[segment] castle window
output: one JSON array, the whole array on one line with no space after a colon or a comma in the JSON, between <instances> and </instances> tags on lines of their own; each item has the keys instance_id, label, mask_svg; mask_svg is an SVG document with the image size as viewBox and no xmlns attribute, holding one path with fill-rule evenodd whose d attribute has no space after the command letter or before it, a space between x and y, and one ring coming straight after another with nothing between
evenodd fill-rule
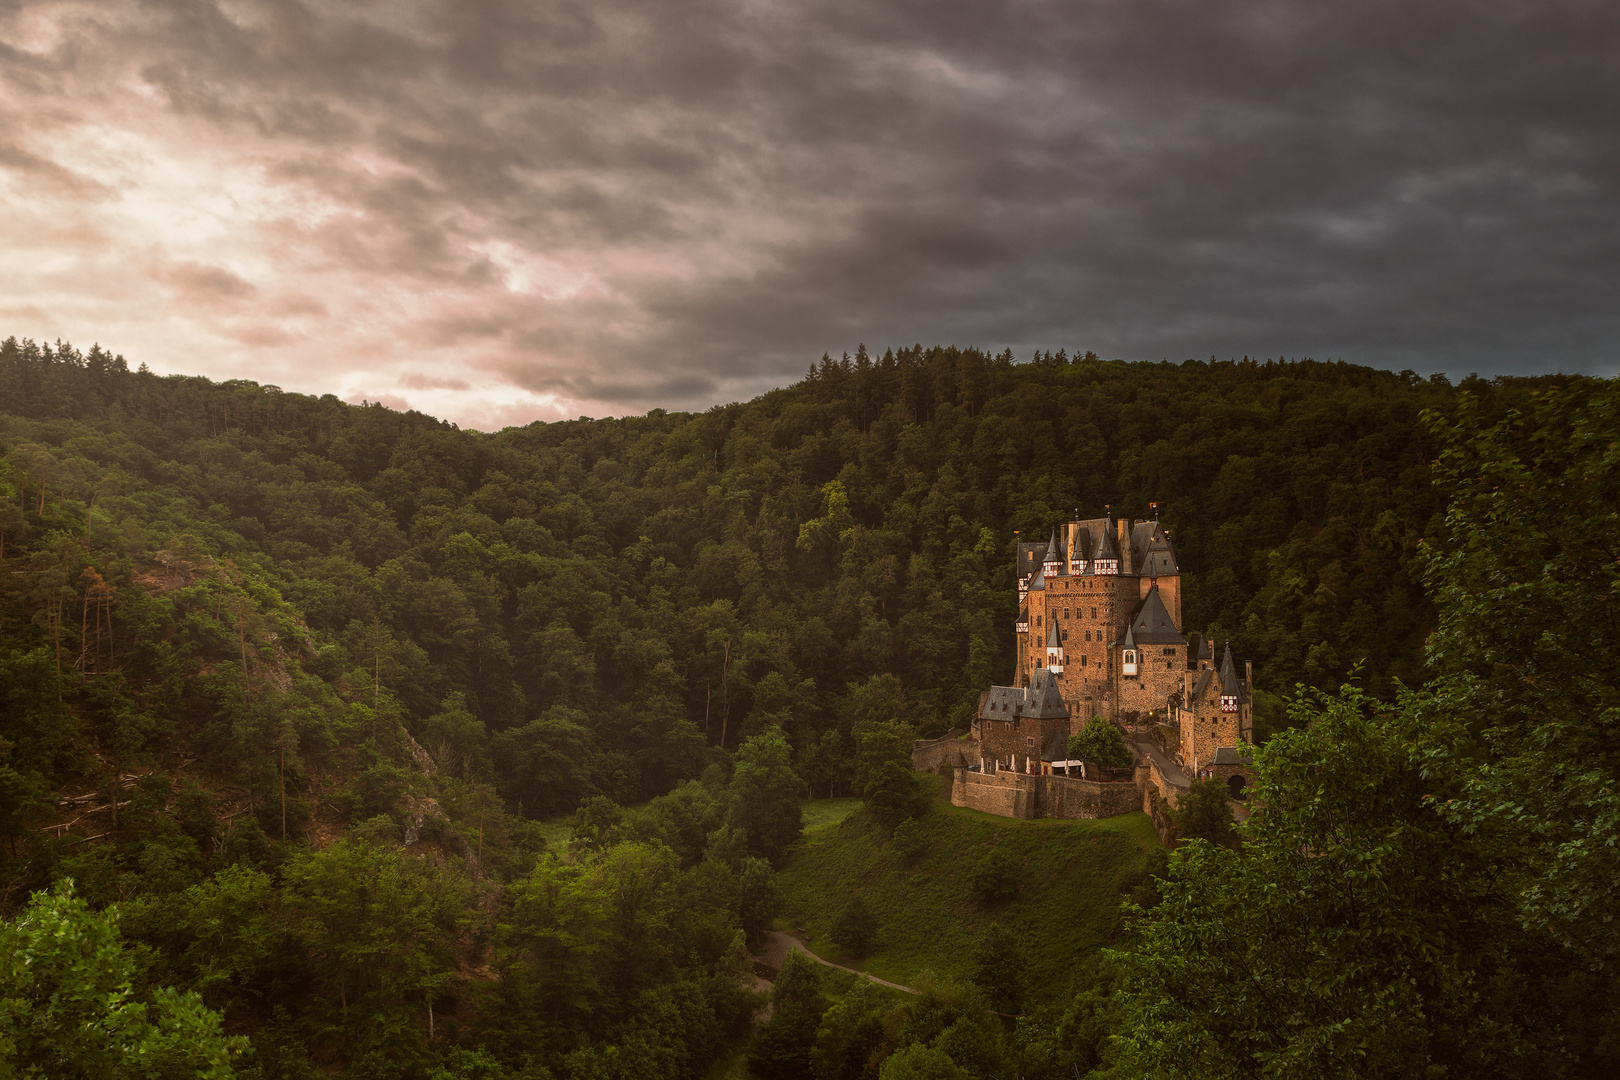
<instances>
[{"instance_id":1,"label":"castle window","mask_svg":"<svg viewBox=\"0 0 1620 1080\"><path fill-rule=\"evenodd\" d=\"M1093 606L1091 609L1091 618L1097 618L1097 609Z\"/></svg>"},{"instance_id":2,"label":"castle window","mask_svg":"<svg viewBox=\"0 0 1620 1080\"><path fill-rule=\"evenodd\" d=\"M1067 619L1070 617L1070 609L1065 608L1064 611L1064 618Z\"/></svg>"},{"instance_id":3,"label":"castle window","mask_svg":"<svg viewBox=\"0 0 1620 1080\"><path fill-rule=\"evenodd\" d=\"M1036 619L1036 625L1038 626L1042 625L1042 616L1037 614Z\"/></svg>"},{"instance_id":4,"label":"castle window","mask_svg":"<svg viewBox=\"0 0 1620 1080\"><path fill-rule=\"evenodd\" d=\"M1085 640L1089 642L1092 640L1092 633L1089 629L1085 633Z\"/></svg>"},{"instance_id":5,"label":"castle window","mask_svg":"<svg viewBox=\"0 0 1620 1080\"><path fill-rule=\"evenodd\" d=\"M1085 654L1081 654L1080 663L1082 667L1087 667L1087 657Z\"/></svg>"}]
</instances>

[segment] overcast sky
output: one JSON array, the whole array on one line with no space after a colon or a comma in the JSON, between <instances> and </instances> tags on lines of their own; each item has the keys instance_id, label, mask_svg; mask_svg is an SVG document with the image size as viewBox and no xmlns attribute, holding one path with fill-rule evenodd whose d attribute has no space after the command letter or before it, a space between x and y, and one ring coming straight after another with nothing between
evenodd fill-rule
<instances>
[{"instance_id":1,"label":"overcast sky","mask_svg":"<svg viewBox=\"0 0 1620 1080\"><path fill-rule=\"evenodd\" d=\"M1096 352L1129 359L1301 355L1452 374L1580 370L1614 375L1620 358L1620 9L1615 3L1133 0L973 3L483 0L0 0L0 335L100 344L160 371L238 377L424 410L476 427L737 401L794 380L822 353L918 342Z\"/></svg>"}]
</instances>

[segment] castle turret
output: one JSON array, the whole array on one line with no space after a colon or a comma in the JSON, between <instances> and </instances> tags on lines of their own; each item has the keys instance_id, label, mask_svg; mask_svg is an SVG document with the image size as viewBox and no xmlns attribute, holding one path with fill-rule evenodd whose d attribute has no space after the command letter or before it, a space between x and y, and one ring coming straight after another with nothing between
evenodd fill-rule
<instances>
[{"instance_id":1,"label":"castle turret","mask_svg":"<svg viewBox=\"0 0 1620 1080\"><path fill-rule=\"evenodd\" d=\"M1047 669L1055 674L1061 674L1064 666L1064 653L1060 631L1057 621L1052 619L1047 644Z\"/></svg>"},{"instance_id":2,"label":"castle turret","mask_svg":"<svg viewBox=\"0 0 1620 1080\"><path fill-rule=\"evenodd\" d=\"M1105 519L1106 523L1101 532L1101 540L1093 560L1093 572L1097 575L1118 575L1120 571L1120 557L1118 547L1114 538L1114 525L1112 521Z\"/></svg>"},{"instance_id":3,"label":"castle turret","mask_svg":"<svg viewBox=\"0 0 1620 1080\"><path fill-rule=\"evenodd\" d=\"M1053 528L1051 540L1043 560L1042 569L1043 575L1049 580L1058 577L1063 571L1063 555L1062 548L1059 542L1057 529Z\"/></svg>"},{"instance_id":4,"label":"castle turret","mask_svg":"<svg viewBox=\"0 0 1620 1080\"><path fill-rule=\"evenodd\" d=\"M1015 632L1019 634L1026 634L1029 630L1029 614L1027 605L1020 608L1015 625Z\"/></svg>"},{"instance_id":5,"label":"castle turret","mask_svg":"<svg viewBox=\"0 0 1620 1080\"><path fill-rule=\"evenodd\" d=\"M1138 655L1138 648L1134 638L1133 627L1128 627L1122 645L1122 676L1136 676L1139 670Z\"/></svg>"},{"instance_id":6,"label":"castle turret","mask_svg":"<svg viewBox=\"0 0 1620 1080\"><path fill-rule=\"evenodd\" d=\"M1238 712L1241 689L1232 658L1230 641L1228 643L1224 653L1219 675L1221 687L1220 698L1220 710L1224 713L1234 713Z\"/></svg>"}]
</instances>

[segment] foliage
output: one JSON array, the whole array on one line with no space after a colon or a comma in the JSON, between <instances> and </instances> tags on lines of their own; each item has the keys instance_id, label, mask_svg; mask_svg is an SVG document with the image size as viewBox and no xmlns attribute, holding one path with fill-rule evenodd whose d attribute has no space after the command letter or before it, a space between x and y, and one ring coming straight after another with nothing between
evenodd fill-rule
<instances>
[{"instance_id":1,"label":"foliage","mask_svg":"<svg viewBox=\"0 0 1620 1080\"><path fill-rule=\"evenodd\" d=\"M1418 422L1425 407L1457 424L1462 391L1412 376L1317 362L1134 364L923 347L821 362L801 384L722 409L468 432L424 416L257 386L135 371L112 353L0 341L0 880L15 899L72 874L92 907L118 902L141 957L130 992L147 1002L166 984L196 993L254 1037L253 1065L270 1075L346 1066L351 1075L423 1075L447 1061L446 1024L469 1042L467 1067L536 1076L596 1069L693 1074L744 1009L724 991L745 936L762 932L778 887L792 908L806 875L771 877L799 836L798 796L860 794L893 825L925 804L904 760L910 734L937 735L971 715L981 689L1011 668L1012 542L1082 508L1143 515L1154 498L1177 537L1187 625L1212 630L1257 664L1259 726L1287 725L1273 686L1335 684L1361 657L1380 701L1425 678L1419 646L1433 619L1419 583L1419 536L1442 536L1426 461L1531 402L1530 390L1591 393L1583 379L1467 383L1479 420L1458 436ZM1111 929L1113 892L1149 848L1127 824L1062 833L1053 850L944 811L918 818L907 841L848 818L848 865L869 859L879 963L963 965L971 937L938 915L971 896L966 880L990 830L1024 862L1025 890L1005 910L1088 956ZM1603 957L1607 761L1596 746L1583 780L1549 772L1521 798L1487 774L1449 809L1501 838L1502 806L1535 806L1540 840L1514 849L1524 913ZM1504 429L1497 442L1558 481L1602 536L1605 474L1565 467L1554 444L1524 452L1526 435L1544 422L1600 446L1582 399ZM1470 555L1449 580L1531 581L1513 545ZM1466 729L1429 766L1448 775L1472 769L1487 733ZM1566 699L1594 747L1608 706L1577 680ZM537 823L582 810L575 851L546 854ZM1555 763L1555 739L1514 718L1501 737ZM917 869L918 925L895 926L900 874ZM1475 671L1492 688L1483 715L1519 716L1513 686ZM1554 560L1600 596L1600 571ZM987 1068L947 1041L939 1050L973 1073ZM1037 898L1055 897L1069 922L1044 921Z\"/></svg>"},{"instance_id":2,"label":"foliage","mask_svg":"<svg viewBox=\"0 0 1620 1080\"><path fill-rule=\"evenodd\" d=\"M1068 736L1068 752L1070 760L1089 762L1111 768L1128 768L1134 764L1135 758L1118 727L1100 716L1092 716L1081 732Z\"/></svg>"},{"instance_id":3,"label":"foliage","mask_svg":"<svg viewBox=\"0 0 1620 1080\"><path fill-rule=\"evenodd\" d=\"M144 1000L134 992L135 960L119 936L114 915L94 913L68 882L50 893L36 893L16 921L0 925L0 1069L8 1076L42 1075L105 1078L225 1078L233 1075L232 1059L246 1048L244 1038L224 1036L219 1015L206 1008L196 993L157 988Z\"/></svg>"},{"instance_id":4,"label":"foliage","mask_svg":"<svg viewBox=\"0 0 1620 1080\"><path fill-rule=\"evenodd\" d=\"M1027 955L1017 937L1002 922L997 922L981 933L975 944L972 959L973 967L971 981L982 990L993 1008L1003 1012L1017 1014L1022 1008L1027 970Z\"/></svg>"},{"instance_id":5,"label":"foliage","mask_svg":"<svg viewBox=\"0 0 1620 1080\"><path fill-rule=\"evenodd\" d=\"M1473 1076L1549 1075L1562 1071L1564 1056L1543 959L1548 934L1524 932L1513 917L1509 894L1480 838L1448 822L1428 797L1436 791L1411 743L1355 689L1296 707L1296 720L1311 726L1280 734L1257 751L1259 807L1245 825L1241 850L1195 842L1178 849L1143 945L1132 960L1141 1012L1126 1034L1147 1067L1168 1075L1237 1076L1266 1072L1320 1076L1429 1075L1435 1068Z\"/></svg>"},{"instance_id":6,"label":"foliage","mask_svg":"<svg viewBox=\"0 0 1620 1080\"><path fill-rule=\"evenodd\" d=\"M855 727L855 736L859 750L859 760L855 781L865 803L876 815L892 822L900 822L926 811L930 801L930 793L919 781L913 769L911 755L914 731L896 718L883 721L864 721Z\"/></svg>"},{"instance_id":7,"label":"foliage","mask_svg":"<svg viewBox=\"0 0 1620 1080\"><path fill-rule=\"evenodd\" d=\"M914 859L922 855L927 849L927 836L914 817L897 824L893 831L891 842L895 851L907 859Z\"/></svg>"},{"instance_id":8,"label":"foliage","mask_svg":"<svg viewBox=\"0 0 1620 1080\"><path fill-rule=\"evenodd\" d=\"M857 893L839 914L830 931L830 936L834 942L858 957L866 955L874 943L877 931L876 919L861 896Z\"/></svg>"},{"instance_id":9,"label":"foliage","mask_svg":"<svg viewBox=\"0 0 1620 1080\"><path fill-rule=\"evenodd\" d=\"M1614 897L1617 758L1612 733L1620 680L1602 658L1616 634L1614 562L1620 416L1613 384L1578 382L1533 393L1529 410L1492 415L1488 395L1465 395L1453 414L1429 417L1444 448L1440 473L1452 499L1444 531L1424 551L1441 616L1429 653L1436 680L1390 707L1349 686L1333 697L1302 696L1292 710L1297 730L1279 733L1257 751L1253 812L1237 850L1195 843L1178 850L1133 964L1138 972L1114 1020L1134 1058L1124 1068L1167 1075L1606 1076L1620 1067Z\"/></svg>"},{"instance_id":10,"label":"foliage","mask_svg":"<svg viewBox=\"0 0 1620 1080\"><path fill-rule=\"evenodd\" d=\"M774 728L748 739L738 751L737 762L728 793L731 805L727 821L740 835L749 854L780 865L788 847L801 835L800 785L790 766L790 749L782 732Z\"/></svg>"},{"instance_id":11,"label":"foliage","mask_svg":"<svg viewBox=\"0 0 1620 1080\"><path fill-rule=\"evenodd\" d=\"M1232 846L1238 839L1232 827L1233 817L1226 783L1218 778L1191 781L1187 791L1180 795L1175 813L1176 835L1182 840L1201 840L1221 846Z\"/></svg>"},{"instance_id":12,"label":"foliage","mask_svg":"<svg viewBox=\"0 0 1620 1080\"><path fill-rule=\"evenodd\" d=\"M915 1043L888 1058L879 1074L880 1080L973 1080L972 1075L954 1062L950 1056L942 1050L920 1043Z\"/></svg>"},{"instance_id":13,"label":"foliage","mask_svg":"<svg viewBox=\"0 0 1620 1080\"><path fill-rule=\"evenodd\" d=\"M968 877L969 888L976 899L983 903L992 903L1012 898L1019 890L1022 867L1017 857L1005 848L998 847L988 852L976 862Z\"/></svg>"},{"instance_id":14,"label":"foliage","mask_svg":"<svg viewBox=\"0 0 1620 1080\"><path fill-rule=\"evenodd\" d=\"M761 1080L809 1080L812 1076L812 1051L827 1002L823 994L820 966L797 951L790 951L773 985L771 996L771 1017L755 1034L747 1054L750 1072Z\"/></svg>"},{"instance_id":15,"label":"foliage","mask_svg":"<svg viewBox=\"0 0 1620 1080\"><path fill-rule=\"evenodd\" d=\"M1611 885L1620 875L1620 741L1620 681L1609 659L1619 647L1620 471L1620 389L1611 381L1547 387L1493 423L1484 400L1464 395L1453 416L1431 416L1441 446L1440 483L1450 498L1442 539L1425 547L1425 567L1442 615L1428 650L1439 679L1416 704L1432 771L1460 778L1461 789L1441 811L1464 828L1485 833L1517 856L1513 869L1527 926L1549 927L1572 956L1612 971L1620 967L1620 901Z\"/></svg>"}]
</instances>

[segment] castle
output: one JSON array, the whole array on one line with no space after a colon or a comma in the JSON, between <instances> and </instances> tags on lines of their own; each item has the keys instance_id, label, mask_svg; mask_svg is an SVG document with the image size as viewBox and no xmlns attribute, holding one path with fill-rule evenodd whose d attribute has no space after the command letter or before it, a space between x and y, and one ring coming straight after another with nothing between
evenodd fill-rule
<instances>
[{"instance_id":1,"label":"castle","mask_svg":"<svg viewBox=\"0 0 1620 1080\"><path fill-rule=\"evenodd\" d=\"M975 750L960 764L977 773L1084 777L1089 782L1127 779L1068 758L1067 739L1095 716L1114 722L1132 734L1140 764L1173 803L1175 790L1196 775L1232 778L1234 793L1242 788L1244 745L1252 739L1252 664L1245 663L1240 677L1228 642L1218 668L1213 645L1199 633L1183 634L1180 574L1169 535L1158 522L1103 518L1070 522L1055 529L1048 543L1017 545L1019 607L1014 683L984 691L972 731ZM1026 807L1028 816L1043 816L1035 799Z\"/></svg>"}]
</instances>

